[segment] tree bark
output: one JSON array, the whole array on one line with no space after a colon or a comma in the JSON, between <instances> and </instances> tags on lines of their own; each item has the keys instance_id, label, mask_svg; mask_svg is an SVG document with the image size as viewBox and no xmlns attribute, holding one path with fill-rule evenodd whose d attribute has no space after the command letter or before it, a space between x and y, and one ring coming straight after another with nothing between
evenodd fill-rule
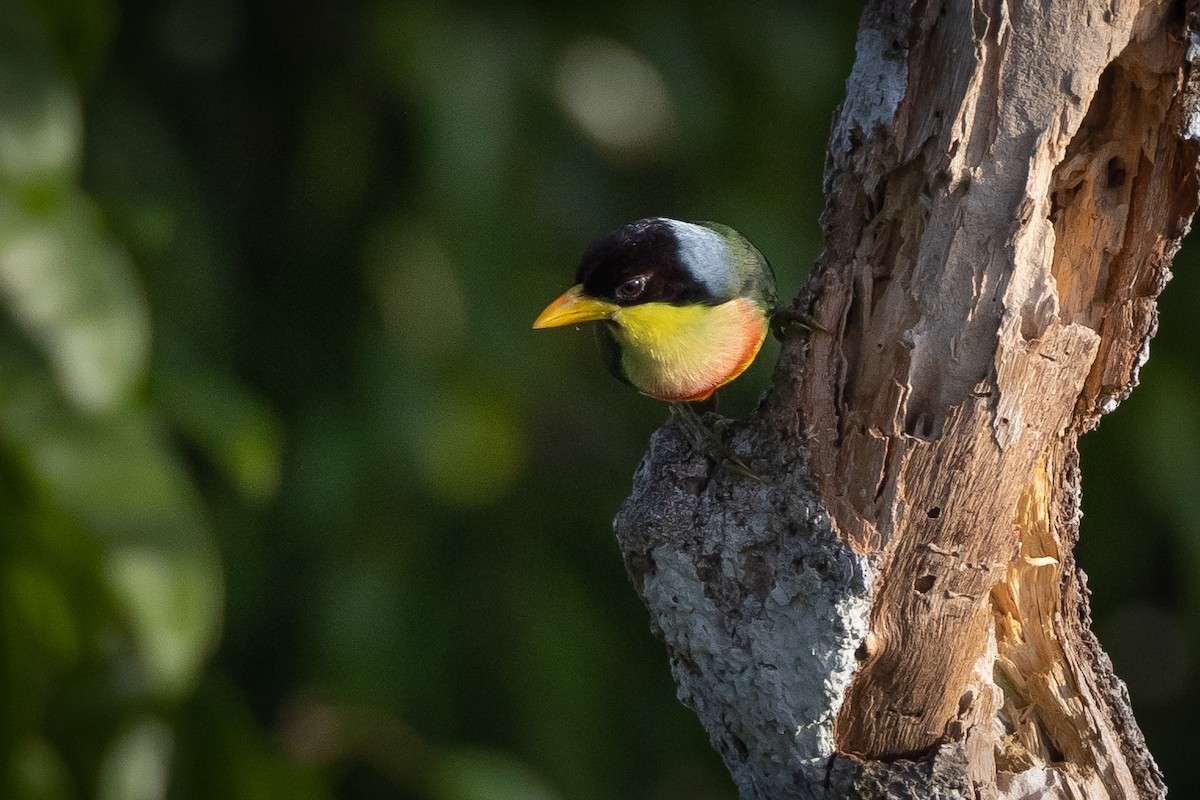
<instances>
[{"instance_id":1,"label":"tree bark","mask_svg":"<svg viewBox=\"0 0 1200 800\"><path fill-rule=\"evenodd\" d=\"M876 797L1162 797L1166 789L1132 716L1124 687L1090 631L1086 579L1071 556L1080 521L1077 440L1134 387L1156 325L1156 300L1198 201L1200 42L1194 4L1156 0L1050 2L875 0L863 12L854 67L828 146L822 255L796 304L829 330L785 341L772 390L747 423L723 423L732 446L767 482L714 470L669 423L655 435L615 526L630 576L667 648L681 699L698 714L744 798Z\"/></svg>"}]
</instances>

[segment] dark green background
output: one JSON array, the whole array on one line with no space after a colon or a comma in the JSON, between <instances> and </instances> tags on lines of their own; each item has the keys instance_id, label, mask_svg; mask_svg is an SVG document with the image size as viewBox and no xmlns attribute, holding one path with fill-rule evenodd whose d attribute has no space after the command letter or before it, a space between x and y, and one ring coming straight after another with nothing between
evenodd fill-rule
<instances>
[{"instance_id":1,"label":"dark green background","mask_svg":"<svg viewBox=\"0 0 1200 800\"><path fill-rule=\"evenodd\" d=\"M666 412L606 376L586 332L530 332L535 313L569 283L578 254L595 235L643 215L722 220L746 233L775 264L784 297L794 295L816 254L824 141L852 61L857 9L824 3L454 5L387 2L0 0L0 513L4 798L48 798L237 798L609 799L690 800L733 798L732 786L693 717L676 702L664 655L625 577L609 528L648 436ZM1196 259L1186 247L1162 303L1163 323L1139 391L1084 444L1085 518L1079 557L1091 577L1097 631L1129 685L1139 720L1178 797L1200 791L1194 764L1200 512ZM768 381L773 349L722 399L725 411L743 415Z\"/></svg>"}]
</instances>

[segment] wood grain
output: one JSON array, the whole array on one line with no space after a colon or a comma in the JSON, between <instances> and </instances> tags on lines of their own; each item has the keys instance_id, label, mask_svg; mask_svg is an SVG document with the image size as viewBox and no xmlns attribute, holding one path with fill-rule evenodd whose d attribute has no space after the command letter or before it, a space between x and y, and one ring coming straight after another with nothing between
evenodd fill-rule
<instances>
[{"instance_id":1,"label":"wood grain","mask_svg":"<svg viewBox=\"0 0 1200 800\"><path fill-rule=\"evenodd\" d=\"M914 4L877 4L864 20L906 65L904 91L888 123L867 129L843 115L833 134L849 145L831 153L825 253L810 287L813 315L835 335L813 339L800 357L795 416L804 420L819 492L843 537L880 564L870 626L876 645L849 688L836 725L839 750L871 758L915 757L1000 718L999 735L984 734L1004 771L1069 758L1084 774L1107 771L1118 796L1138 796L1133 775L1110 751L1121 751L1106 699L1096 697L1082 659L1077 614L1062 615L1066 554L1076 532L1048 524L1057 496L1079 491L1065 466L1078 433L1092 426L1131 390L1155 324L1154 299L1167 281L1169 261L1196 206L1196 143L1186 137L1182 89L1188 76L1183 18L1177 3Z\"/></svg>"}]
</instances>

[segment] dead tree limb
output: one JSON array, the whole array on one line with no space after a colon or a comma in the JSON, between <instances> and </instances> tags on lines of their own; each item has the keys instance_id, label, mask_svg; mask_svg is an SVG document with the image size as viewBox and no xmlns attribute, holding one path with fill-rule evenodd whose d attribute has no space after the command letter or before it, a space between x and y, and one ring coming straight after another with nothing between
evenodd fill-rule
<instances>
[{"instance_id":1,"label":"dead tree limb","mask_svg":"<svg viewBox=\"0 0 1200 800\"><path fill-rule=\"evenodd\" d=\"M1072 556L1080 519L1077 440L1134 387L1156 325L1156 300L1198 202L1200 40L1192 3L1152 0L1051 2L874 0L862 16L855 66L828 145L823 253L797 303L830 331L785 342L772 390L749 421L729 428L731 441L767 484L711 470L669 425L656 434L615 527L630 575L665 642L682 699L699 715L744 798L843 797L1161 797L1166 790L1132 716L1123 685L1090 631L1086 583Z\"/></svg>"}]
</instances>

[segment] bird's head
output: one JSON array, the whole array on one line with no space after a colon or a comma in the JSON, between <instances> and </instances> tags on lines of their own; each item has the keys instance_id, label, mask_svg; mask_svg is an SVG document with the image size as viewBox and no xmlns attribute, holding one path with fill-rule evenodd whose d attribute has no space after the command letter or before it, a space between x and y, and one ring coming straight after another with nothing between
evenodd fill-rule
<instances>
[{"instance_id":1,"label":"bird's head","mask_svg":"<svg viewBox=\"0 0 1200 800\"><path fill-rule=\"evenodd\" d=\"M767 305L774 305L773 280L766 262L746 240L731 229L713 224L687 223L664 218L638 220L600 238L587 248L576 271L576 283L548 306L534 322L534 329L555 327L612 318L622 307L653 303L677 306L719 304L743 295Z\"/></svg>"},{"instance_id":2,"label":"bird's head","mask_svg":"<svg viewBox=\"0 0 1200 800\"><path fill-rule=\"evenodd\" d=\"M577 271L575 284L546 307L534 322L533 328L548 328L604 320L601 335L602 352L614 374L650 396L671 400L701 399L745 369L759 349L775 302L774 279L766 259L735 230L712 223L689 223L663 218L637 220L597 240L584 253Z\"/></svg>"}]
</instances>

